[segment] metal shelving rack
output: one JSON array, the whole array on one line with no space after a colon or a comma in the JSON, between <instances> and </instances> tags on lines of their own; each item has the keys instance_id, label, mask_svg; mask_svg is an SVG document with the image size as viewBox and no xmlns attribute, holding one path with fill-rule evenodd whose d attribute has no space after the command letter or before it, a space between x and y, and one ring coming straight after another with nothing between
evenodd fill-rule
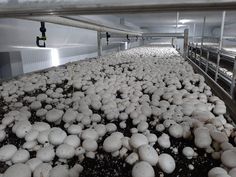
<instances>
[{"instance_id":1,"label":"metal shelving rack","mask_svg":"<svg viewBox=\"0 0 236 177\"><path fill-rule=\"evenodd\" d=\"M188 43L187 52L187 56L186 58L193 67L195 71L203 75L207 83L212 89L215 94L221 98L225 102L229 112L233 121L236 122L236 104L235 97L236 97L235 93L234 93L236 89L235 85L236 75L236 54L226 51L222 48L222 43L225 37L223 35L224 31L224 27L226 12L224 11L223 10L222 15L221 28L219 40L219 44L217 48L206 46L203 45L204 37L204 29L206 20L204 17L203 25L201 41L201 45L194 44L194 37L192 43ZM232 78L220 70L220 61L222 60L226 60L232 64L233 66L233 73ZM225 91L218 83L219 78L225 82L223 83L229 86L230 86L230 94ZM213 66L209 64L209 60L210 54L211 54L215 55L217 59L216 66ZM215 74L213 79L212 79L208 73L208 71L209 71ZM204 52L206 53L206 57L202 57Z\"/></svg>"}]
</instances>

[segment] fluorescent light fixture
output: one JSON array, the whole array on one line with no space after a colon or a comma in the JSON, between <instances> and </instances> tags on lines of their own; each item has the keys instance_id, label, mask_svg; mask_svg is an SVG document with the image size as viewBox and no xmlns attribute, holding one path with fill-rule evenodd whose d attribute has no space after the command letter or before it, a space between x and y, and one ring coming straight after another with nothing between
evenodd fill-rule
<instances>
[{"instance_id":1,"label":"fluorescent light fixture","mask_svg":"<svg viewBox=\"0 0 236 177\"><path fill-rule=\"evenodd\" d=\"M128 42L125 42L125 50L129 49L128 48Z\"/></svg>"},{"instance_id":2,"label":"fluorescent light fixture","mask_svg":"<svg viewBox=\"0 0 236 177\"><path fill-rule=\"evenodd\" d=\"M191 22L193 20L187 19L182 19L178 21L183 24Z\"/></svg>"},{"instance_id":3,"label":"fluorescent light fixture","mask_svg":"<svg viewBox=\"0 0 236 177\"><path fill-rule=\"evenodd\" d=\"M179 28L188 26L186 25L178 25L177 27Z\"/></svg>"},{"instance_id":4,"label":"fluorescent light fixture","mask_svg":"<svg viewBox=\"0 0 236 177\"><path fill-rule=\"evenodd\" d=\"M60 65L60 60L58 50L54 48L55 49L51 49L51 60L52 66L56 66Z\"/></svg>"},{"instance_id":5,"label":"fluorescent light fixture","mask_svg":"<svg viewBox=\"0 0 236 177\"><path fill-rule=\"evenodd\" d=\"M44 47L46 48L42 47L42 48L34 46L8 46L11 48L16 48L23 49L27 49L40 50L49 50L54 49L52 48Z\"/></svg>"}]
</instances>

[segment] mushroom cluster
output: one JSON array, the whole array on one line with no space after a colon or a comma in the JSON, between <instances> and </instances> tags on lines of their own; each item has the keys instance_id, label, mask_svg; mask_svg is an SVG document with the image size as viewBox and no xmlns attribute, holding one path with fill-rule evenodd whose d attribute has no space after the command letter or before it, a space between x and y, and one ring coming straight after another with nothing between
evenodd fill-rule
<instances>
[{"instance_id":1,"label":"mushroom cluster","mask_svg":"<svg viewBox=\"0 0 236 177\"><path fill-rule=\"evenodd\" d=\"M95 59L66 64L66 65L46 71L23 76L18 79L3 82L0 86L0 93L2 108L0 130L0 161L8 166L3 173L4 177L62 177L78 177L83 171L82 162L87 158L93 159L100 158L99 151L103 150L107 154L117 158L123 159L125 163L133 166L132 177L155 177L155 168L166 174L172 174L178 166L174 156L169 153L163 153L160 149L172 149L177 155L179 150L189 160L197 157L196 149L203 149L215 159L221 160L221 167L215 167L207 173L209 177L229 176L234 177L236 173L236 152L235 143L229 142L230 137L236 139L236 133L232 124L225 119L226 109L224 102L212 94L210 87L206 85L204 78L200 75L195 73L190 65L171 47L146 46L132 49ZM184 140L192 142L192 147L187 146L181 149L172 146L172 140ZM8 138L13 135L20 140L20 144L9 143ZM72 166L70 162L75 156L78 160ZM190 163L189 167L194 168Z\"/></svg>"}]
</instances>

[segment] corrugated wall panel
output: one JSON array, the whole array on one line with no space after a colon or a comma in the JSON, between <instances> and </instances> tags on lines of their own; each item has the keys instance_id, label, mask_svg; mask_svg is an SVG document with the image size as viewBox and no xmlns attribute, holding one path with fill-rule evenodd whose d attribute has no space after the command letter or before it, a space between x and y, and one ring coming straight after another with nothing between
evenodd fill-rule
<instances>
[{"instance_id":1,"label":"corrugated wall panel","mask_svg":"<svg viewBox=\"0 0 236 177\"><path fill-rule=\"evenodd\" d=\"M51 57L51 50L25 50L23 51L22 52L22 57L23 69L24 73L26 73L30 72L47 68L52 66Z\"/></svg>"}]
</instances>

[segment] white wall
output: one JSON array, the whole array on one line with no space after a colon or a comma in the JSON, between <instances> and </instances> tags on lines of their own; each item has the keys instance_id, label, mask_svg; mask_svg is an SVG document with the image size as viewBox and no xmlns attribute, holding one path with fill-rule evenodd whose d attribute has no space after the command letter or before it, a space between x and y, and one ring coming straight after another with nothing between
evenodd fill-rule
<instances>
[{"instance_id":1,"label":"white wall","mask_svg":"<svg viewBox=\"0 0 236 177\"><path fill-rule=\"evenodd\" d=\"M1 38L0 43L0 52L18 51L21 53L23 68L23 72L25 73L43 69L49 67L62 64L78 59L89 57L93 57L97 56L97 32L89 30L77 28L63 26L46 23L46 33L47 37L46 44L46 48L40 48L36 46L36 36L42 36L39 30L40 26L40 23L31 21L15 19L0 19L0 34ZM86 16L95 21L102 24L124 28L138 29L138 27L134 25L132 27L128 26L120 25L120 21L119 17L113 16ZM118 51L118 50L123 39L110 39L110 44L107 46L105 39L103 39L103 48L104 54L113 51ZM52 51L57 51L59 57L58 61L53 63L52 58Z\"/></svg>"}]
</instances>

